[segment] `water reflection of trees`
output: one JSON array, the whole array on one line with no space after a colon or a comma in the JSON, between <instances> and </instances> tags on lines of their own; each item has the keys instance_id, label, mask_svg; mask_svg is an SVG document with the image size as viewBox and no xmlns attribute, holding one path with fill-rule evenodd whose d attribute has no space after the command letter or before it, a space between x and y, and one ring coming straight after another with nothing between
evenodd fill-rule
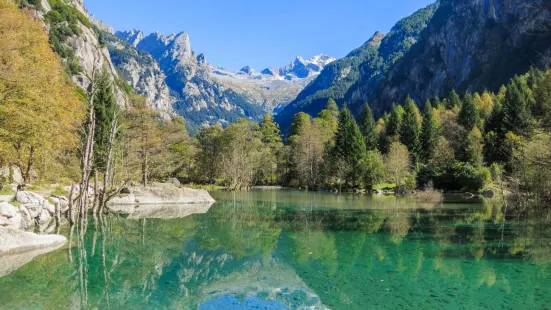
<instances>
[{"instance_id":1,"label":"water reflection of trees","mask_svg":"<svg viewBox=\"0 0 551 310\"><path fill-rule=\"evenodd\" d=\"M35 302L47 308L123 308L129 305L148 305L152 307L193 308L197 306L205 289L213 284L267 266L274 259L292 267L304 282L319 295L323 303L331 308L350 308L369 302L374 306L385 301L384 284L400 281L400 285L423 296L430 281L438 281L443 286L463 285L475 290L481 288L495 288L506 293L514 290L534 299L535 293L529 290L550 275L551 255L551 213L540 211L512 217L505 216L499 207L491 204L461 205L423 205L392 198L381 198L372 201L374 207L367 209L318 207L325 201L313 199L307 202L262 200L227 200L214 206L207 214L172 220L129 220L115 216L103 217L91 222L87 232L75 227L66 253L55 252L48 256L49 261L40 258L14 274L0 279L0 288L18 288L6 291L1 298L7 308L32 308L25 295L35 296ZM531 264L513 265L509 263L521 259L528 260ZM24 282L18 277L23 271L26 278ZM473 308L478 296L472 294ZM517 269L514 274L509 270L513 267ZM534 265L538 273L533 275ZM162 304L168 299L171 304Z\"/></svg>"}]
</instances>

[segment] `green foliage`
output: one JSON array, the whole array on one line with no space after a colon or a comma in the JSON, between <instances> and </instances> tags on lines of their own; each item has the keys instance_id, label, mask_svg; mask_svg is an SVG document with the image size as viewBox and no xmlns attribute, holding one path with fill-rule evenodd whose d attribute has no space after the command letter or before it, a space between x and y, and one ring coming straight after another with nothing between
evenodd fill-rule
<instances>
[{"instance_id":1,"label":"green foliage","mask_svg":"<svg viewBox=\"0 0 551 310\"><path fill-rule=\"evenodd\" d=\"M438 141L439 133L439 125L438 121L434 116L433 109L429 100L425 105L423 117L422 126L420 137L423 159L425 162L432 158Z\"/></svg>"},{"instance_id":2,"label":"green foliage","mask_svg":"<svg viewBox=\"0 0 551 310\"><path fill-rule=\"evenodd\" d=\"M375 122L370 108L367 102L364 107L361 115L360 124L360 128L364 138L366 149L369 151L376 150L378 146L379 135L378 135Z\"/></svg>"},{"instance_id":3,"label":"green foliage","mask_svg":"<svg viewBox=\"0 0 551 310\"><path fill-rule=\"evenodd\" d=\"M295 136L299 134L300 130L305 124L310 123L311 120L309 115L305 113L301 112L299 113L298 113L294 116L291 124L291 128L289 136Z\"/></svg>"},{"instance_id":4,"label":"green foliage","mask_svg":"<svg viewBox=\"0 0 551 310\"><path fill-rule=\"evenodd\" d=\"M446 106L444 106L448 109L451 109L462 106L462 102L459 96L455 90L452 90L452 91L449 98L446 102Z\"/></svg>"},{"instance_id":5,"label":"green foliage","mask_svg":"<svg viewBox=\"0 0 551 310\"><path fill-rule=\"evenodd\" d=\"M466 94L464 98L463 103L460 110L458 119L458 123L464 127L468 131L472 130L476 126L478 125L480 120L479 113L475 104L474 98L471 94Z\"/></svg>"},{"instance_id":6,"label":"green foliage","mask_svg":"<svg viewBox=\"0 0 551 310\"><path fill-rule=\"evenodd\" d=\"M119 106L114 95L114 90L110 76L107 72L103 72L97 79L96 84L96 91L94 95L94 107L96 118L96 131L94 137L95 141L94 150L95 168L101 171L106 170L108 148L110 136L111 128L113 124L120 124L120 120L118 120L121 114Z\"/></svg>"},{"instance_id":7,"label":"green foliage","mask_svg":"<svg viewBox=\"0 0 551 310\"><path fill-rule=\"evenodd\" d=\"M365 189L369 190L373 189L373 186L380 183L380 182L384 181L385 173L385 169L382 156L380 152L376 150L371 150L366 153L364 160L365 169L364 179Z\"/></svg>"},{"instance_id":8,"label":"green foliage","mask_svg":"<svg viewBox=\"0 0 551 310\"><path fill-rule=\"evenodd\" d=\"M503 118L502 129L505 133L510 131L518 135L526 136L530 135L533 129L534 121L530 109L530 95L523 86L520 78L516 77L507 87L507 91L503 103Z\"/></svg>"},{"instance_id":9,"label":"green foliage","mask_svg":"<svg viewBox=\"0 0 551 310\"><path fill-rule=\"evenodd\" d=\"M491 176L488 168L477 168L467 163L463 163L455 160L451 165L439 166L432 164L422 166L417 176L417 181L420 186L427 184L431 181L436 189L455 191L478 191L491 181Z\"/></svg>"},{"instance_id":10,"label":"green foliage","mask_svg":"<svg viewBox=\"0 0 551 310\"><path fill-rule=\"evenodd\" d=\"M419 112L417 106L413 100L408 96L404 109L404 113L402 123L400 127L400 141L407 147L411 157L412 162L415 166L418 162L420 157L421 151L420 135Z\"/></svg>"},{"instance_id":11,"label":"green foliage","mask_svg":"<svg viewBox=\"0 0 551 310\"><path fill-rule=\"evenodd\" d=\"M332 150L332 159L336 162L343 162L345 165L345 182L353 186L357 186L361 180L362 174L362 161L364 158L366 151L363 137L358 126L348 108L345 106L340 113L338 128L335 138L335 144Z\"/></svg>"}]
</instances>

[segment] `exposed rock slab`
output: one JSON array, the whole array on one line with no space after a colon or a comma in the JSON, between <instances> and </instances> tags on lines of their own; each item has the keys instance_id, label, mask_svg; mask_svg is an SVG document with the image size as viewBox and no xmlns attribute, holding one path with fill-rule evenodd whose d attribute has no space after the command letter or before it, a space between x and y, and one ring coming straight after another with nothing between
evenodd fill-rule
<instances>
[{"instance_id":1,"label":"exposed rock slab","mask_svg":"<svg viewBox=\"0 0 551 310\"><path fill-rule=\"evenodd\" d=\"M66 243L67 239L63 236L59 235L40 235L28 232L21 231L18 229L11 227L0 227L0 259L7 254L19 253L33 251L44 248L60 246Z\"/></svg>"},{"instance_id":2,"label":"exposed rock slab","mask_svg":"<svg viewBox=\"0 0 551 310\"><path fill-rule=\"evenodd\" d=\"M207 212L213 204L213 201L208 203L200 203L171 205L141 205L137 206L123 205L108 207L111 211L129 214L129 219L164 219L183 218L193 214L203 214Z\"/></svg>"},{"instance_id":3,"label":"exposed rock slab","mask_svg":"<svg viewBox=\"0 0 551 310\"><path fill-rule=\"evenodd\" d=\"M108 204L109 206L122 205L149 205L162 204L166 205L170 204L175 205L186 204L209 203L214 203L215 201L207 191L203 190L184 188L179 187L169 183L154 183L150 186L146 187L139 186L129 188L130 194L113 198Z\"/></svg>"},{"instance_id":4,"label":"exposed rock slab","mask_svg":"<svg viewBox=\"0 0 551 310\"><path fill-rule=\"evenodd\" d=\"M63 246L63 243L55 245L45 247L33 250L22 252L9 253L5 255L0 255L0 277L6 276L16 270L30 262L36 257L43 254L53 251Z\"/></svg>"}]
</instances>

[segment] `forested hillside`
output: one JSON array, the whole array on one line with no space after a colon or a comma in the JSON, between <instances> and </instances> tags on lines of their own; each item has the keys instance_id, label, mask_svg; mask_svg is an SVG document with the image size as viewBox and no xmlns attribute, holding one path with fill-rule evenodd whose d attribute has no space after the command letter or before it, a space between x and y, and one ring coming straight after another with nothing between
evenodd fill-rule
<instances>
[{"instance_id":1,"label":"forested hillside","mask_svg":"<svg viewBox=\"0 0 551 310\"><path fill-rule=\"evenodd\" d=\"M420 34L425 28L439 6L438 2L412 14L398 22L387 35L376 32L365 44L351 52L344 58L336 61L327 66L317 78L313 81L298 95L296 99L277 115L276 119L286 134L293 115L301 111L314 116L321 111L329 98L333 98L341 107L345 101L354 103L360 99L356 91L361 87L369 94L374 91L385 72L405 54L417 41ZM361 107L355 105L352 110L358 114Z\"/></svg>"}]
</instances>

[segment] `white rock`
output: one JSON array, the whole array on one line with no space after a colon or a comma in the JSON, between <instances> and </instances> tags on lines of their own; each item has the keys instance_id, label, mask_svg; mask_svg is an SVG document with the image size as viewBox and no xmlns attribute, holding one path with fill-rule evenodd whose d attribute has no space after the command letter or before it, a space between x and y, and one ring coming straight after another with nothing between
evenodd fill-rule
<instances>
[{"instance_id":1,"label":"white rock","mask_svg":"<svg viewBox=\"0 0 551 310\"><path fill-rule=\"evenodd\" d=\"M18 212L20 216L20 224L19 228L23 230L27 230L30 227L34 225L33 219L32 218L29 212L26 208L19 208L19 210Z\"/></svg>"},{"instance_id":2,"label":"white rock","mask_svg":"<svg viewBox=\"0 0 551 310\"><path fill-rule=\"evenodd\" d=\"M37 217L41 214L43 209L42 206L42 205L34 203L28 203L30 204L25 204L21 206L22 210L23 208L28 210L31 218L33 219Z\"/></svg>"},{"instance_id":3,"label":"white rock","mask_svg":"<svg viewBox=\"0 0 551 310\"><path fill-rule=\"evenodd\" d=\"M131 195L116 197L107 204L111 205L137 205L160 204L183 204L206 203L214 203L215 201L207 191L194 189L181 188L169 183L154 183L147 188L139 186L129 188Z\"/></svg>"},{"instance_id":4,"label":"white rock","mask_svg":"<svg viewBox=\"0 0 551 310\"><path fill-rule=\"evenodd\" d=\"M64 244L67 240L64 236L58 235L40 235L28 232L24 232L11 227L0 227L0 256L7 253L22 252L32 250L39 248Z\"/></svg>"},{"instance_id":5,"label":"white rock","mask_svg":"<svg viewBox=\"0 0 551 310\"><path fill-rule=\"evenodd\" d=\"M36 204L40 205L43 204L44 198L41 196L35 193L26 191L18 191L16 195L16 199L19 203L24 204Z\"/></svg>"},{"instance_id":6,"label":"white rock","mask_svg":"<svg viewBox=\"0 0 551 310\"><path fill-rule=\"evenodd\" d=\"M18 212L16 207L6 202L1 202L0 205L0 215L8 218L12 218L16 216Z\"/></svg>"},{"instance_id":7,"label":"white rock","mask_svg":"<svg viewBox=\"0 0 551 310\"><path fill-rule=\"evenodd\" d=\"M42 205L43 209L43 210L47 210L49 213L49 215L54 216L55 214L55 206L51 204L48 200L44 200L44 204Z\"/></svg>"}]
</instances>

